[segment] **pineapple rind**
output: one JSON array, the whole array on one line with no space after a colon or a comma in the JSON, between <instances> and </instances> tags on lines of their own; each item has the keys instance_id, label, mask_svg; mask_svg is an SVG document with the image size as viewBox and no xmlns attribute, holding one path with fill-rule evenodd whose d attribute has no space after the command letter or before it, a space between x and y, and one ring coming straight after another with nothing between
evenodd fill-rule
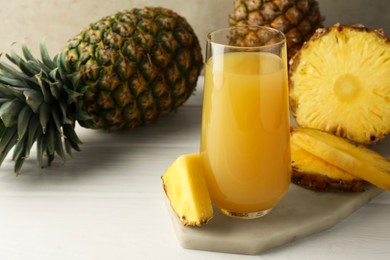
<instances>
[{"instance_id":1,"label":"pineapple rind","mask_svg":"<svg viewBox=\"0 0 390 260\"><path fill-rule=\"evenodd\" d=\"M176 110L189 98L195 89L198 77L203 67L201 48L197 36L185 18L169 9L161 7L146 7L120 11L113 15L104 17L98 21L91 24L70 40L62 53L63 60L58 67L63 75L77 75L78 83L74 85L72 90L82 93L77 99L75 111L85 111L90 118L77 120L83 127L112 130L129 129L154 122L161 116ZM157 84L159 88L157 93L154 88Z\"/></svg>"},{"instance_id":2,"label":"pineapple rind","mask_svg":"<svg viewBox=\"0 0 390 260\"><path fill-rule=\"evenodd\" d=\"M292 181L297 184L306 188L318 191L353 191L355 192L364 190L364 181L317 157L305 150L296 144L294 131L291 136L291 141L292 173Z\"/></svg>"},{"instance_id":3,"label":"pineapple rind","mask_svg":"<svg viewBox=\"0 0 390 260\"><path fill-rule=\"evenodd\" d=\"M266 26L271 27L283 32L286 36L289 60L301 47L303 42L307 40L314 33L317 28L322 27L322 21L325 19L320 15L319 5L317 0L299 0L289 1L269 0L265 1L261 0L236 0L233 5L233 9L229 16L229 24L233 26L252 25L259 26ZM254 38L244 34L238 38L236 42L246 45L251 43ZM259 35L261 40L262 36L263 35Z\"/></svg>"},{"instance_id":4,"label":"pineapple rind","mask_svg":"<svg viewBox=\"0 0 390 260\"><path fill-rule=\"evenodd\" d=\"M290 61L290 92L291 110L297 122L300 126L320 129L365 144L378 142L390 133L390 91L389 87L390 83L390 42L383 32L376 30L369 30L360 26L352 27L336 25L325 29L319 29L313 37L305 44L300 52Z\"/></svg>"},{"instance_id":5,"label":"pineapple rind","mask_svg":"<svg viewBox=\"0 0 390 260\"><path fill-rule=\"evenodd\" d=\"M164 190L170 202L170 204L173 210L182 222L184 226L201 226L207 223L213 216L213 211L211 202L207 187L199 154L187 154L179 157L174 162L168 169L166 173L162 177L162 179Z\"/></svg>"},{"instance_id":6,"label":"pineapple rind","mask_svg":"<svg viewBox=\"0 0 390 260\"><path fill-rule=\"evenodd\" d=\"M379 154L362 146L357 146L344 139L325 132L313 129L303 128L298 128L295 133L295 141L298 146L319 158L339 168L380 188L386 190L390 190L390 161Z\"/></svg>"}]
</instances>

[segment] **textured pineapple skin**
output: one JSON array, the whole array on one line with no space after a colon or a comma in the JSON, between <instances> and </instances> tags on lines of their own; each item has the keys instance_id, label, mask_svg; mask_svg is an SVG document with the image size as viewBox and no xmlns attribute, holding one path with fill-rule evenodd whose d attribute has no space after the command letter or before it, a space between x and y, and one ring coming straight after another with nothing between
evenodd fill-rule
<instances>
[{"instance_id":1,"label":"textured pineapple skin","mask_svg":"<svg viewBox=\"0 0 390 260\"><path fill-rule=\"evenodd\" d=\"M371 64L375 64L379 60L363 65L363 59L357 60L352 60L347 66L342 66L348 58L339 58L339 54L330 54L333 46L324 46L325 37L331 38L340 37L339 43L343 51L353 57L361 57L356 53L361 53L367 52L367 48L356 49L356 47L348 45L354 38L348 35L365 35L377 42L365 47L378 50L383 50L383 56L390 57L390 39L384 34L383 30L369 29L362 25L355 25L349 26L338 24L335 25L324 28L317 29L314 35L304 44L299 52L290 60L289 66L290 110L299 126L318 129L334 134L338 136L347 138L355 142L363 144L372 144L377 143L384 139L390 132L390 104L388 101L390 98L390 92L388 87L389 81L378 84L380 86L374 86L371 82L375 73L379 74L377 70L372 70L368 73ZM323 94L311 97L311 100L306 98L306 103L313 101L319 107L303 108L305 104L301 95L295 93L303 86L297 82L298 76L302 81L309 82L307 85L310 89L320 89L318 82L312 83L313 78L312 75L317 73L315 65L318 60L307 60L304 55L307 53L309 48L316 49L312 46L318 46L317 51L323 53L323 60L329 62L338 58L338 63L332 66L333 74L328 71L322 72L321 77L317 79L332 81L336 73L349 73L358 76L367 81L363 88L370 89L371 93L360 95L364 97L372 93L373 96L381 97L381 99L370 103L363 99L360 103L360 107L350 105L352 102L339 103L331 101L332 96L324 97ZM381 73L386 81L390 72L390 62L387 61L380 67ZM359 68L363 68L363 71L356 73L351 69L354 65ZM334 89L334 83L329 84L327 83L326 87L329 91ZM372 114L362 114L364 112L374 110ZM314 117L321 119L321 122L314 122ZM372 58L369 52L366 58ZM306 90L301 92L309 93ZM355 126L359 122L359 127ZM336 117L338 121L334 120Z\"/></svg>"},{"instance_id":2,"label":"textured pineapple skin","mask_svg":"<svg viewBox=\"0 0 390 260\"><path fill-rule=\"evenodd\" d=\"M331 178L325 175L319 174L315 172L304 172L297 168L293 167L292 176L292 182L301 186L308 189L316 191L325 192L361 192L365 190L365 185L363 180L359 179L345 180L341 179Z\"/></svg>"},{"instance_id":3,"label":"textured pineapple skin","mask_svg":"<svg viewBox=\"0 0 390 260\"><path fill-rule=\"evenodd\" d=\"M69 41L67 46L64 50L66 64L60 67L63 73L74 79L72 90L81 94L73 110L86 113L89 119L85 121L84 116L80 116L79 122L83 127L114 130L132 128L155 121L159 117L175 110L187 100L195 89L197 80L203 66L201 50L198 39L193 30L186 20L171 10L159 7L146 7L142 9L133 9L119 12L114 15L105 17L92 24Z\"/></svg>"},{"instance_id":4,"label":"textured pineapple skin","mask_svg":"<svg viewBox=\"0 0 390 260\"><path fill-rule=\"evenodd\" d=\"M266 26L271 27L283 32L286 35L289 60L299 50L304 42L310 38L317 28L322 27L322 21L324 20L320 12L318 2L315 0L236 0L234 3L233 9L229 17L229 25L249 25ZM242 35L242 38L237 40L247 47L254 38L247 38L246 35ZM258 38L262 38L260 34Z\"/></svg>"},{"instance_id":5,"label":"textured pineapple skin","mask_svg":"<svg viewBox=\"0 0 390 260\"><path fill-rule=\"evenodd\" d=\"M172 164L161 178L163 187L172 209L181 221L184 226L204 226L213 216L213 210L211 200L208 192L207 185L204 175L201 159L199 154L195 153L196 154L187 154L179 156Z\"/></svg>"}]
</instances>

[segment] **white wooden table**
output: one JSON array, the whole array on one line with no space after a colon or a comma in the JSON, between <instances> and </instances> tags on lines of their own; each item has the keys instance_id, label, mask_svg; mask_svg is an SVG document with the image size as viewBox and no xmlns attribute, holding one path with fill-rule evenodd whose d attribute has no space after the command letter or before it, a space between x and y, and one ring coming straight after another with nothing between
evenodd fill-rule
<instances>
[{"instance_id":1,"label":"white wooden table","mask_svg":"<svg viewBox=\"0 0 390 260\"><path fill-rule=\"evenodd\" d=\"M77 130L83 142L82 151L74 154L64 165L59 159L49 168L38 169L35 159L35 148L30 159L26 161L21 174L17 178L13 172L13 163L8 156L0 170L0 260L19 260L128 259L309 259L390 259L390 192L384 192L340 223L331 229L266 252L258 256L248 256L183 249L178 243L167 208L162 199L160 177L175 158L180 154L198 151L201 117L201 102L203 78L199 78L198 90L179 111L160 119L157 123L126 132L114 133L84 129L78 126Z\"/></svg>"},{"instance_id":2,"label":"white wooden table","mask_svg":"<svg viewBox=\"0 0 390 260\"><path fill-rule=\"evenodd\" d=\"M180 154L197 151L199 146L200 108L201 90L176 113L160 119L157 123L125 133L110 133L76 128L83 142L82 152L77 153L64 164L56 159L52 167L41 170L37 167L34 152L25 164L21 175L16 178L13 172L13 164L8 157L0 169L0 260L74 260L137 259L284 259L355 259L390 259L390 192L385 192L331 229L266 252L259 256L245 256L183 249L177 241L167 209L161 198L161 186L160 177L175 158ZM11 1L1 0L0 23L1 32L0 51L8 52L12 42L17 42L15 50L19 52L19 45L25 40L36 54L41 37L46 37L51 55L60 51L68 39L89 23L123 8L129 8L137 4L162 5L176 9L189 17L192 24L202 26L198 28L200 32L224 25L225 21L215 19L209 15L211 20L198 19L200 14L181 1L136 1L121 0L113 1L77 1L57 0ZM219 15L227 14L231 7L227 5L218 7ZM336 9L341 13L346 12L339 6L324 16L330 17Z\"/></svg>"}]
</instances>

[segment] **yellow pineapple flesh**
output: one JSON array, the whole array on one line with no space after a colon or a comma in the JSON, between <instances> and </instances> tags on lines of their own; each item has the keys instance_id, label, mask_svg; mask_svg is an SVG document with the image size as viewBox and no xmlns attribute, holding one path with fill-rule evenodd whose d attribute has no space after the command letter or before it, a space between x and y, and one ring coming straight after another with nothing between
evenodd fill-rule
<instances>
[{"instance_id":1,"label":"yellow pineapple flesh","mask_svg":"<svg viewBox=\"0 0 390 260\"><path fill-rule=\"evenodd\" d=\"M293 143L305 151L329 164L330 164L349 174L362 179L384 190L390 190L390 161L378 153L361 145L356 145L342 138L329 133L314 129L304 128L299 128L294 130L294 133L292 137Z\"/></svg>"},{"instance_id":2,"label":"yellow pineapple flesh","mask_svg":"<svg viewBox=\"0 0 390 260\"><path fill-rule=\"evenodd\" d=\"M320 191L351 191L356 192L364 190L364 181L361 179L352 175L341 169L301 148L297 143L296 139L295 131L293 131L290 138L291 146L292 170L292 182L309 189Z\"/></svg>"},{"instance_id":3,"label":"yellow pineapple flesh","mask_svg":"<svg viewBox=\"0 0 390 260\"><path fill-rule=\"evenodd\" d=\"M163 186L170 203L170 206L185 226L201 226L207 223L213 216L213 210L211 200L208 191L206 181L204 175L201 159L199 154L185 154L177 158L162 177Z\"/></svg>"},{"instance_id":4,"label":"yellow pineapple flesh","mask_svg":"<svg viewBox=\"0 0 390 260\"><path fill-rule=\"evenodd\" d=\"M320 29L305 43L300 51L290 62L290 96L291 110L298 124L303 127L319 129L344 137L363 144L375 143L383 139L390 131L390 41L381 30L369 30L362 26L343 26L338 24L333 26Z\"/></svg>"}]
</instances>

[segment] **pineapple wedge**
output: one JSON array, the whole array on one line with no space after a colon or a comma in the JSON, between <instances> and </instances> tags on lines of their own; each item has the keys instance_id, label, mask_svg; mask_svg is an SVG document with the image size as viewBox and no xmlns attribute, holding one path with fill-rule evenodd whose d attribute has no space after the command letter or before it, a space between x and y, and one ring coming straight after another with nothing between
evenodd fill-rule
<instances>
[{"instance_id":1,"label":"pineapple wedge","mask_svg":"<svg viewBox=\"0 0 390 260\"><path fill-rule=\"evenodd\" d=\"M301 148L296 142L296 136L294 130L291 135L291 147L292 169L292 182L306 188L318 191L351 191L356 192L364 190L364 181L325 161L315 156L309 152Z\"/></svg>"},{"instance_id":2,"label":"pineapple wedge","mask_svg":"<svg viewBox=\"0 0 390 260\"><path fill-rule=\"evenodd\" d=\"M362 146L357 146L342 138L322 131L306 128L298 128L294 130L293 141L299 147L316 157L358 178L360 178L384 190L390 190L390 161L382 156L378 153Z\"/></svg>"},{"instance_id":3,"label":"pineapple wedge","mask_svg":"<svg viewBox=\"0 0 390 260\"><path fill-rule=\"evenodd\" d=\"M162 177L161 176L164 189L173 210L185 226L201 226L209 221L213 216L213 210L204 175L200 154L185 154L177 158Z\"/></svg>"}]
</instances>

